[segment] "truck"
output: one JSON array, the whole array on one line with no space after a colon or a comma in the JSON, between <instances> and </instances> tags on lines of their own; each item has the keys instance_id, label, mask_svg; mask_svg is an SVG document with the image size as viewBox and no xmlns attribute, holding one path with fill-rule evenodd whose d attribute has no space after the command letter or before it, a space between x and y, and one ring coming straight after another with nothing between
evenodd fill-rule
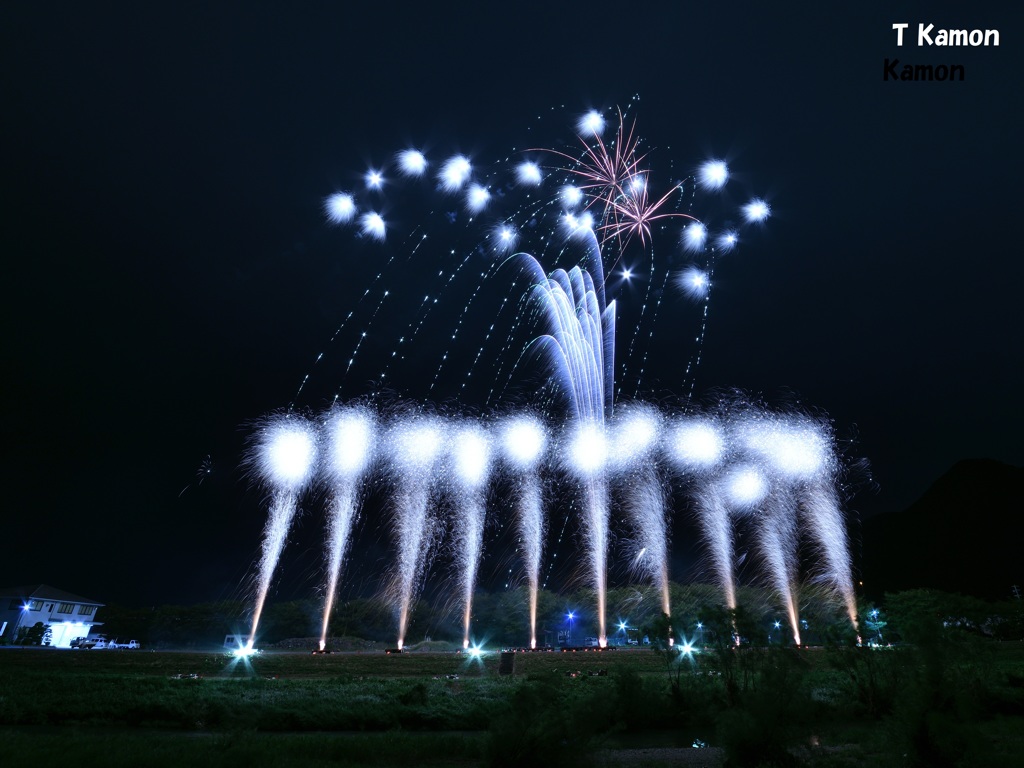
<instances>
[{"instance_id":1,"label":"truck","mask_svg":"<svg viewBox=\"0 0 1024 768\"><path fill-rule=\"evenodd\" d=\"M132 639L126 642L120 642L115 638L107 642L105 647L109 649L138 649L141 647L137 640ZM98 649L101 646L97 645Z\"/></svg>"}]
</instances>

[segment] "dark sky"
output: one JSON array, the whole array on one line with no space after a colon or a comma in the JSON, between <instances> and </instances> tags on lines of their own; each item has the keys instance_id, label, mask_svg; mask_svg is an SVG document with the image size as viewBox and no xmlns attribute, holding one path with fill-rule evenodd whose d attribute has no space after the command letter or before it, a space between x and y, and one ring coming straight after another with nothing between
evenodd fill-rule
<instances>
[{"instance_id":1,"label":"dark sky","mask_svg":"<svg viewBox=\"0 0 1024 768\"><path fill-rule=\"evenodd\" d=\"M352 343L328 341L375 273L372 248L323 221L322 199L410 143L497 161L534 140L569 141L567 117L640 99L632 114L657 159L691 168L709 156L728 156L741 195L748 187L770 200L774 216L718 269L697 393L739 387L771 403L798 402L828 412L848 454L870 461L871 477L847 504L852 519L906 507L958 459L982 456L1024 465L1020 209L1024 13L1012 3L885 3L878 8L776 4L608 3L486 4L280 4L137 4L8 8L2 28L4 188L6 483L9 493L0 525L0 585L42 582L108 602L193 602L243 595L266 513L240 468L251 422L291 402L304 375L315 373L302 405L317 409L336 387ZM659 396L679 392L695 320L670 307L652 345L646 385ZM896 48L894 22L1000 30L999 48ZM883 82L884 59L964 65L964 83ZM320 567L315 517L307 516L291 553L292 571L314 576ZM422 399L413 365L402 394ZM415 285L423 276L411 267L393 279ZM209 455L213 472L199 484L196 472ZM432 374L440 349L423 349ZM390 352L367 341L367 358ZM416 226L396 213L396 232ZM357 376L347 394L368 391Z\"/></svg>"}]
</instances>

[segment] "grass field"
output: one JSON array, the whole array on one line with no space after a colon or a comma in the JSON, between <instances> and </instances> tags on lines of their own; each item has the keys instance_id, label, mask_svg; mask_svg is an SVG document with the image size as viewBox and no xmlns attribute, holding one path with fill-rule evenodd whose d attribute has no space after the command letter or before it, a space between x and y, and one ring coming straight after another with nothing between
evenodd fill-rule
<instances>
[{"instance_id":1,"label":"grass field","mask_svg":"<svg viewBox=\"0 0 1024 768\"><path fill-rule=\"evenodd\" d=\"M839 658L827 651L766 652L721 659L710 653L676 667L649 649L516 654L512 675L499 674L499 653L489 653L478 659L455 653L358 653L319 655L273 651L241 661L224 654L135 651L71 651L11 648L0 650L0 763L5 767L63 765L72 757L80 765L275 765L429 766L646 764L651 765L721 765L727 754L735 765L757 765L756 748L784 747L782 763L830 766L901 765L900 738L932 717L900 703L901 687L912 690L918 656L866 651ZM969 748L949 747L961 757L974 751L987 762L956 761L949 765L1018 765L1024 750L1024 649L1020 644L987 645L983 680L968 662L954 680L981 688L935 708L976 724L962 734ZM871 696L888 696L889 709L873 711ZM711 745L708 749L685 748L697 741ZM871 689L871 675L882 681Z\"/></svg>"}]
</instances>

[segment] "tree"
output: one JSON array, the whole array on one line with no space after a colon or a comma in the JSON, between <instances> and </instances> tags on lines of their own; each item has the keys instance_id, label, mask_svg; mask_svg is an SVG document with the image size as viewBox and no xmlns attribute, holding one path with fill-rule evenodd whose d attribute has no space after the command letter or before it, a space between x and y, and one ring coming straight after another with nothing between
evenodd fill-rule
<instances>
[{"instance_id":1,"label":"tree","mask_svg":"<svg viewBox=\"0 0 1024 768\"><path fill-rule=\"evenodd\" d=\"M38 646L43 644L51 630L50 626L41 622L37 622L31 627L20 627L15 640L15 644Z\"/></svg>"}]
</instances>

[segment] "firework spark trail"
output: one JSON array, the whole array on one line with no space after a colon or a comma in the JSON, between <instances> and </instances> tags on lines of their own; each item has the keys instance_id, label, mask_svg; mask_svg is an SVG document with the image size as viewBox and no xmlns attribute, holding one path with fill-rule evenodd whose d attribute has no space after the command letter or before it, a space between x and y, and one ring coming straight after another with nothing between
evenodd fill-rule
<instances>
[{"instance_id":1,"label":"firework spark trail","mask_svg":"<svg viewBox=\"0 0 1024 768\"><path fill-rule=\"evenodd\" d=\"M450 335L450 342L455 342L475 302L486 283L496 275L506 261L494 261L480 276L480 280L463 306L454 329ZM533 210L527 211L524 205L513 216L527 220L545 216L544 209L555 205L557 201L551 200L543 200L533 204ZM443 353L429 389L434 388L450 355L450 346ZM473 253L483 246L479 243L468 251L467 255L448 281L449 286L456 275L469 261ZM497 253L505 253L514 249L514 242L507 245L499 242L488 249ZM482 345L473 362L467 370L466 379L470 378L483 350ZM514 217L508 217L503 221L499 231L509 232ZM494 320L507 303L507 297L502 301L502 306L495 315ZM494 326L493 321L484 342L489 338ZM511 331L505 347L512 338ZM462 388L467 384L464 380Z\"/></svg>"},{"instance_id":2,"label":"firework spark trail","mask_svg":"<svg viewBox=\"0 0 1024 768\"><path fill-rule=\"evenodd\" d=\"M394 584L399 617L397 648L403 647L410 616L410 609L427 554L433 542L434 519L432 513L431 487L434 469L439 459L444 435L441 424L430 417L419 417L408 423L399 422L393 426L388 442L392 450L391 458L397 486L394 499L394 525L398 540L398 551Z\"/></svg>"},{"instance_id":3,"label":"firework spark trail","mask_svg":"<svg viewBox=\"0 0 1024 768\"><path fill-rule=\"evenodd\" d=\"M614 367L615 301L606 306L599 248L592 232L585 235L588 260L595 273L577 266L567 271L559 269L546 276L538 261L525 254L521 255L528 270L532 272L532 296L541 308L548 323L548 333L539 337L533 342L549 355L554 375L568 396L576 420L602 420L610 413L612 405Z\"/></svg>"},{"instance_id":4,"label":"firework spark trail","mask_svg":"<svg viewBox=\"0 0 1024 768\"><path fill-rule=\"evenodd\" d=\"M665 499L659 479L654 454L660 440L661 424L660 413L648 406L633 406L618 412L612 426L612 470L624 488L623 494L626 510L631 521L637 546L642 555L637 562L660 591L663 613L670 614L668 570L668 553L669 533L667 528Z\"/></svg>"},{"instance_id":5,"label":"firework spark trail","mask_svg":"<svg viewBox=\"0 0 1024 768\"><path fill-rule=\"evenodd\" d=\"M604 648L607 644L606 613L607 587L607 558L610 514L607 483L602 479L591 478L586 484L584 500L585 504L585 519L588 536L592 573L597 599L598 639L599 647Z\"/></svg>"},{"instance_id":6,"label":"firework spark trail","mask_svg":"<svg viewBox=\"0 0 1024 768\"><path fill-rule=\"evenodd\" d=\"M730 610L736 610L737 604L734 565L734 539L732 518L718 488L712 486L695 492L698 511L698 518L707 544L712 565L722 589L726 607Z\"/></svg>"},{"instance_id":7,"label":"firework spark trail","mask_svg":"<svg viewBox=\"0 0 1024 768\"><path fill-rule=\"evenodd\" d=\"M697 349L688 361L684 374L684 382L688 380L689 384L686 399L687 407L692 402L696 381L696 377L693 372L700 366L706 334L709 314L711 291L713 285L714 271L714 263L712 259L708 268L706 282L706 289L703 299L703 305L700 329L696 339Z\"/></svg>"},{"instance_id":8,"label":"firework spark trail","mask_svg":"<svg viewBox=\"0 0 1024 768\"><path fill-rule=\"evenodd\" d=\"M736 609L736 594L733 561L733 531L731 517L722 497L718 474L726 454L726 443L720 426L714 421L691 417L676 421L666 432L664 447L669 459L691 487L698 511L698 518L710 551L709 555L723 592L727 607L732 610Z\"/></svg>"},{"instance_id":9,"label":"firework spark trail","mask_svg":"<svg viewBox=\"0 0 1024 768\"><path fill-rule=\"evenodd\" d=\"M520 535L524 544L524 558L529 588L530 648L536 648L536 634L537 606L540 576L541 557L543 553L543 539L546 531L541 490L539 480L534 473L521 478L518 489L519 523Z\"/></svg>"},{"instance_id":10,"label":"firework spark trail","mask_svg":"<svg viewBox=\"0 0 1024 768\"><path fill-rule=\"evenodd\" d=\"M658 590L661 598L662 614L671 615L669 587L668 556L669 532L667 528L665 495L657 474L652 465L638 467L629 481L625 495L626 507L631 516L635 539L642 556L638 556L637 564Z\"/></svg>"},{"instance_id":11,"label":"firework spark trail","mask_svg":"<svg viewBox=\"0 0 1024 768\"><path fill-rule=\"evenodd\" d=\"M504 456L517 478L517 513L520 537L523 543L525 568L529 585L530 637L531 648L536 648L536 618L541 559L545 533L545 523L538 467L545 450L547 439L543 426L537 419L527 416L518 416L504 424L501 436Z\"/></svg>"},{"instance_id":12,"label":"firework spark trail","mask_svg":"<svg viewBox=\"0 0 1024 768\"><path fill-rule=\"evenodd\" d=\"M464 253L458 263L448 274L447 279L443 268L436 276L442 280L437 289L424 295L414 319L410 321L405 333L397 340L400 345L412 344L425 325L433 309L439 303L439 297L445 293L470 263L476 253L491 250L497 252L506 252L512 248L517 237L511 236L513 231L511 223L515 218L529 220L538 215L543 208L552 206L557 202L549 199L525 204L505 219L503 227L496 230L511 233L505 243L500 239L488 249L484 244L495 235L494 231L464 248ZM497 265L493 264L481 274L480 279L463 308L453 330L448 334L451 342L455 341L470 309L486 282L496 270ZM464 158L451 158L446 165L451 165L457 160L463 160L468 164L463 166L465 173L452 183L442 182L442 187L450 193L458 192L475 171ZM490 199L482 196L480 205L475 207L470 200L468 206L472 214L462 228L466 231L474 230L474 223ZM495 184L496 172L492 171L471 187L479 192ZM443 352L436 372L428 389L433 390L449 356L450 347ZM387 376L388 370L387 366L381 375L382 379ZM458 251L452 248L450 255L457 256ZM533 205L533 210L528 212L527 205ZM398 359L404 359L404 355L399 355Z\"/></svg>"},{"instance_id":13,"label":"firework spark trail","mask_svg":"<svg viewBox=\"0 0 1024 768\"><path fill-rule=\"evenodd\" d=\"M248 641L249 648L253 645L262 611L268 595L272 578L284 547L291 524L297 508L297 495L293 493L275 493L272 501L263 539L257 586L257 595L252 623Z\"/></svg>"},{"instance_id":14,"label":"firework spark trail","mask_svg":"<svg viewBox=\"0 0 1024 768\"><path fill-rule=\"evenodd\" d=\"M601 647L607 644L606 619L607 565L608 531L610 514L607 481L605 470L608 460L608 446L603 420L577 420L568 439L567 449L568 469L575 474L581 483L583 510L583 529L587 552L590 561L592 582L597 596L598 640Z\"/></svg>"},{"instance_id":15,"label":"firework spark trail","mask_svg":"<svg viewBox=\"0 0 1024 768\"><path fill-rule=\"evenodd\" d=\"M298 503L299 497L312 478L317 449L315 432L305 419L289 416L271 420L262 428L255 456L258 471L264 483L271 489L272 499L270 512L264 534L257 586L257 596L248 646L252 647L273 574L277 568Z\"/></svg>"},{"instance_id":16,"label":"firework spark trail","mask_svg":"<svg viewBox=\"0 0 1024 768\"><path fill-rule=\"evenodd\" d=\"M798 540L795 513L795 500L790 492L777 489L765 503L764 519L760 521L758 541L761 557L766 564L769 577L781 599L789 620L795 644L801 645L796 588L798 577Z\"/></svg>"},{"instance_id":17,"label":"firework spark trail","mask_svg":"<svg viewBox=\"0 0 1024 768\"><path fill-rule=\"evenodd\" d=\"M464 629L463 648L469 648L473 596L482 549L485 517L485 492L491 469L491 449L489 436L480 426L466 425L456 431L453 444L454 482L457 492L457 518L455 531L456 557L461 561L463 577Z\"/></svg>"},{"instance_id":18,"label":"firework spark trail","mask_svg":"<svg viewBox=\"0 0 1024 768\"><path fill-rule=\"evenodd\" d=\"M357 497L352 488L342 488L337 491L331 505L328 536L328 549L327 556L328 578L320 641L320 650L324 650L331 616L339 582L342 563L351 538L351 533L357 510Z\"/></svg>"},{"instance_id":19,"label":"firework spark trail","mask_svg":"<svg viewBox=\"0 0 1024 768\"><path fill-rule=\"evenodd\" d=\"M634 399L638 397L646 368L653 339L654 329L668 282L671 273L666 269L660 290L656 297L653 313L647 333L646 341L640 363L633 395ZM640 335L642 322L638 322L635 327L633 336L634 342ZM631 342L629 357L633 355L633 346ZM644 311L646 311L646 301L645 299ZM688 370L684 380L689 376ZM654 283L653 278L649 283Z\"/></svg>"},{"instance_id":20,"label":"firework spark trail","mask_svg":"<svg viewBox=\"0 0 1024 768\"><path fill-rule=\"evenodd\" d=\"M538 286L537 294L543 302L552 326L550 334L540 337L536 343L548 352L554 371L569 398L576 420L601 419L605 411L605 387L604 344L600 310L594 298L594 290L589 275L574 267L569 273L557 269L543 287Z\"/></svg>"},{"instance_id":21,"label":"firework spark trail","mask_svg":"<svg viewBox=\"0 0 1024 768\"><path fill-rule=\"evenodd\" d=\"M797 605L798 537L803 530L815 544L817 558L810 570L842 599L854 625L856 620L848 544L836 489L837 459L828 425L801 414L772 413L736 399L720 404L716 415L676 417L668 421L653 407L635 404L621 409L606 425L601 409L591 421L570 416L559 430L560 441L545 451L552 438L538 418L522 414L504 417L490 438L486 426L468 417L442 419L414 411L390 416L385 430L376 428L377 418L362 404L332 408L317 427L292 415L273 419L261 430L252 460L270 493L270 506L259 567L258 594L250 641L254 640L263 606L302 493L311 481L319 444L327 447L318 478L329 494L328 584L324 618L323 642L358 504L361 483L373 461L374 436L380 434L392 480L392 509L397 551L392 587L399 620L399 642L404 644L411 607L440 523L434 503L438 477L448 477L454 505L455 558L461 568L466 640L480 555L493 450L500 445L507 474L515 488L516 517L531 594L531 641L536 641L536 604L545 528L539 472L546 460L575 478L579 492L569 505L582 513L583 555L598 597L597 618L606 639L607 553L613 488L632 521L643 567L661 591L663 607L667 607L667 529L661 476L662 458L675 467L694 502L704 544L728 609L736 609L735 544L736 517L752 532L761 569L784 603L796 643L801 641ZM448 435L452 435L446 474L438 474Z\"/></svg>"},{"instance_id":22,"label":"firework spark trail","mask_svg":"<svg viewBox=\"0 0 1024 768\"><path fill-rule=\"evenodd\" d=\"M375 420L368 410L357 408L333 409L327 420L329 447L329 463L325 471L331 488L330 492L327 557L328 580L319 649L324 650L343 560L351 540L351 534L359 503L359 485L372 459L375 439Z\"/></svg>"},{"instance_id":23,"label":"firework spark trail","mask_svg":"<svg viewBox=\"0 0 1024 768\"><path fill-rule=\"evenodd\" d=\"M844 519L834 487L819 482L812 485L801 507L805 519L817 544L818 553L823 564L822 577L841 597L852 624L857 629L857 607L853 586L852 569L848 539Z\"/></svg>"},{"instance_id":24,"label":"firework spark trail","mask_svg":"<svg viewBox=\"0 0 1024 768\"><path fill-rule=\"evenodd\" d=\"M512 385L513 379L518 368L529 355L531 351L529 344L511 364L508 373L504 372L505 360L504 355L499 354L493 381L485 400L485 407L491 407L496 400L500 401ZM537 315L544 316L544 307L534 300L534 289L522 293L515 305L517 310L509 332L508 339L502 353L509 349L512 339L527 322L534 320ZM537 272L542 271L536 260L523 254L518 254L516 259L520 268L513 285L517 285L524 273L533 277L532 287L536 285ZM503 301L501 309L504 310L507 302ZM500 389L495 384L500 381L502 382Z\"/></svg>"},{"instance_id":25,"label":"firework spark trail","mask_svg":"<svg viewBox=\"0 0 1024 768\"><path fill-rule=\"evenodd\" d=\"M655 254L655 247L652 237L647 260L649 273L640 319L633 327L629 345L629 350L623 364L623 380L633 358L635 348L642 335L647 308L652 299L652 290L656 283L658 261ZM633 397L638 397L643 380L657 319L669 280L673 273L666 267L662 272L660 291L654 294L655 306L649 322L646 327L646 341L637 373ZM693 206L697 184L693 176L689 176L676 183L673 189L679 191L679 199L676 204L676 216L690 220L700 224L699 220L689 214L679 211L683 207L688 181L689 183L689 198L688 205ZM688 366L684 379L689 378L690 370ZM619 395L623 386L620 380ZM722 162L723 173L727 173Z\"/></svg>"},{"instance_id":26,"label":"firework spark trail","mask_svg":"<svg viewBox=\"0 0 1024 768\"><path fill-rule=\"evenodd\" d=\"M824 580L840 595L852 623L856 629L856 608L848 543L844 521L835 492L835 478L838 466L832 447L832 437L826 423L803 416L786 417L752 411L751 415L739 425L740 438L750 452L783 481L790 497L791 515L798 509L811 534L824 569L820 569ZM791 621L795 621L795 609L791 615ZM795 568L795 555L790 568Z\"/></svg>"},{"instance_id":27,"label":"firework spark trail","mask_svg":"<svg viewBox=\"0 0 1024 768\"><path fill-rule=\"evenodd\" d=\"M438 269L379 377L382 382L426 327L427 320L461 275L470 274L473 255L510 254L531 231L540 240L529 244L534 256L516 255L521 270L512 284L515 288L524 274L532 287L517 303L504 296L499 311L528 303L531 310L516 317L499 354L497 384L507 360L514 360L504 388L526 355L538 351L550 365L552 386L542 389L542 404L549 417L555 413L558 395L565 396L571 416L563 434L593 432L590 438L606 452L605 424L613 417L616 302L606 300L606 277L623 259L632 240L644 247L650 267L644 300L627 349L625 370L637 356L644 325L648 328L634 391L640 392L661 296L650 306L655 285L660 281L662 294L672 273L654 260L654 231L673 218L693 222L682 232L682 248L707 259L706 272L693 265L695 277L687 289L704 303L697 349L686 369L691 399L707 326L710 288L717 250L729 251L737 242L735 232L722 232L710 249L708 227L682 208L688 192L691 206L697 188L714 191L724 186L729 174L723 161L708 161L698 171L657 194L635 126L620 110L616 135L604 139L605 118L593 111L577 124L577 154L545 149L513 154L483 173L465 156L451 156L434 175L442 192L459 196L468 215L460 220L462 235L474 240L468 249L456 242L449 252L456 263ZM845 541L837 500L828 498L827 480L769 455L787 452L786 437L749 441L727 459L720 449L713 460L699 454L721 438L714 420L696 420L675 429L675 443L667 452L702 501L702 519L731 607L736 607L732 575L732 522L730 509L753 503L738 499L734 483L725 486L724 472L742 458L771 474L772 482L786 489L801 481L810 489L801 508L827 562L824 575L850 604L849 553L832 555ZM399 646L404 642L411 604L436 528L432 479L445 427L440 420L421 417L393 419L389 435L398 559L394 581L399 612ZM577 455L570 465L582 492L569 506L581 503L587 552L598 594L602 644L606 638L604 604L610 511L609 481L615 470L602 458ZM383 240L392 231L376 198L390 180L383 169L370 169L364 177L373 205L368 208L347 192L330 196L324 208L333 224L361 226L365 241ZM638 496L626 494L629 504L661 519L662 537L654 520L644 529L652 535L643 548L653 578L664 586L667 574L667 536L659 477L653 462L645 473L633 473ZM519 472L521 537L539 542L525 547L532 590L536 594L544 523L536 472ZM466 499L456 525L463 568L467 634L484 518L483 489L478 504ZM332 576L328 600L333 600L337 578L357 506L343 483L335 483L334 500L346 509L333 508L329 554ZM486 281L493 279L503 262L491 260L457 317L428 390L436 388ZM300 486L270 482L274 494L270 519L283 528L279 540L269 530L264 544L279 555L291 520L285 502L297 503ZM511 347L525 317L542 318L546 331L516 357ZM416 150L398 152L395 166L403 177L423 177L430 163ZM383 291L349 358L335 401L389 292ZM772 513L761 528L764 540L790 546L782 515ZM768 204L756 198L742 209L745 223L757 226L771 214ZM495 317L460 386L465 389L496 327ZM584 250L573 266L547 273L540 261L555 263L575 254L581 242ZM559 160L556 166L542 169L528 152L542 151ZM487 206L515 201L511 213L485 218ZM426 231L407 252L409 262L426 241ZM371 289L396 262L393 255L374 280ZM332 342L354 318L354 309L336 330ZM531 610L531 636L535 640L535 596ZM295 396L299 398L310 376L306 375ZM461 215L442 211L453 224ZM490 386L488 404L501 386ZM680 439L687 426L694 434ZM368 288L357 308L372 294Z\"/></svg>"},{"instance_id":28,"label":"firework spark trail","mask_svg":"<svg viewBox=\"0 0 1024 768\"><path fill-rule=\"evenodd\" d=\"M397 254L392 254L360 297L353 308L349 311L331 336L324 350L331 346L346 327L366 298L373 293L375 287L383 278L387 270L397 258ZM287 410L292 411L296 402L299 398L312 375L312 369L303 378ZM422 244L426 239L426 235L422 235L417 244L407 252L406 261L411 261L414 257ZM384 301L389 296L389 290L384 290L379 301L372 312L371 321L376 317ZM359 345L351 355L345 372L346 376L355 360ZM326 351L320 351L313 363L314 368L319 365ZM336 403L342 391L340 384L334 399ZM328 219L336 223L343 223L342 220L334 219L329 215ZM342 192L328 198L328 206L332 199ZM359 344L366 335L365 331L361 336Z\"/></svg>"},{"instance_id":29,"label":"firework spark trail","mask_svg":"<svg viewBox=\"0 0 1024 768\"><path fill-rule=\"evenodd\" d=\"M534 291L544 309L549 325L549 333L538 338L535 343L549 355L553 374L567 394L579 433L574 439L572 466L584 480L583 505L584 529L598 604L598 641L603 648L607 641L606 622L607 560L609 505L607 484L602 474L605 447L604 422L612 407L614 364L614 301L606 307L604 302L603 279L596 288L590 273L577 266L568 271L556 270L542 283L538 273ZM589 232L590 255L597 254L596 269L600 270L600 256L593 234ZM536 271L541 274L540 266L534 262Z\"/></svg>"}]
</instances>

